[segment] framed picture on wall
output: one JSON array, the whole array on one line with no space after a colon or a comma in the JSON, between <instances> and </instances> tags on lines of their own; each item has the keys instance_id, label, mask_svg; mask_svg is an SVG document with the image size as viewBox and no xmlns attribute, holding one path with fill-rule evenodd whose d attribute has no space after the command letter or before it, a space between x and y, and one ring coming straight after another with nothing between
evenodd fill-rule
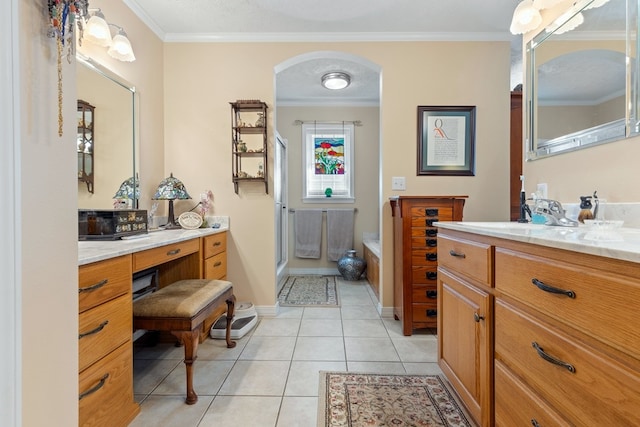
<instances>
[{"instance_id":1,"label":"framed picture on wall","mask_svg":"<svg viewBox=\"0 0 640 427\"><path fill-rule=\"evenodd\" d=\"M417 175L447 175L474 176L475 146L475 106L418 106Z\"/></svg>"}]
</instances>

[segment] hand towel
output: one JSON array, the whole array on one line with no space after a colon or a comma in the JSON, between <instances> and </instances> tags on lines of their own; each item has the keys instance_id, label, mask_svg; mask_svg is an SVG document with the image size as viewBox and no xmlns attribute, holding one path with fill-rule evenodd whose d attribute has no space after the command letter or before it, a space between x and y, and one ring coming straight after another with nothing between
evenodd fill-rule
<instances>
[{"instance_id":1,"label":"hand towel","mask_svg":"<svg viewBox=\"0 0 640 427\"><path fill-rule=\"evenodd\" d=\"M353 249L354 223L354 209L327 209L327 256L330 261L336 261L343 256L347 250Z\"/></svg>"},{"instance_id":2,"label":"hand towel","mask_svg":"<svg viewBox=\"0 0 640 427\"><path fill-rule=\"evenodd\" d=\"M295 256L299 258L312 258L319 259L321 254L322 226L323 214L321 209L296 209L294 215L295 252Z\"/></svg>"}]
</instances>

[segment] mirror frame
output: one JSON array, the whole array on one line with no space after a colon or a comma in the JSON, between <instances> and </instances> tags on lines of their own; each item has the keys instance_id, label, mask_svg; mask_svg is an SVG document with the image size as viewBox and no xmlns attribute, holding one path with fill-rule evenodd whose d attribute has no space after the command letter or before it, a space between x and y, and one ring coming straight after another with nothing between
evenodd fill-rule
<instances>
[{"instance_id":1,"label":"mirror frame","mask_svg":"<svg viewBox=\"0 0 640 427\"><path fill-rule=\"evenodd\" d=\"M555 138L543 147L537 147L537 123L536 116L537 106L535 49L542 43L554 34L556 30L549 32L543 30L531 39L526 46L526 80L527 84L525 108L525 160L530 161L620 140L639 135L640 131L640 119L638 115L640 84L638 80L639 73L638 34L632 30L637 27L638 15L638 0L627 0L625 15L625 51L626 59L625 82L625 117L612 122L579 131ZM570 14L565 22L558 26L559 29L570 19L590 4L594 0L582 0L577 2L572 6L574 13Z\"/></svg>"},{"instance_id":2,"label":"mirror frame","mask_svg":"<svg viewBox=\"0 0 640 427\"><path fill-rule=\"evenodd\" d=\"M92 59L76 51L76 61L86 67L94 71L130 92L131 96L132 126L132 133L131 137L132 143L131 149L132 163L132 175L134 182L134 188L140 184L139 181L138 171L136 167L137 163L137 152L139 148L137 145L137 134L138 130L137 115L138 104L136 87L128 81ZM132 208L137 209L139 204L139 199L134 199Z\"/></svg>"}]
</instances>

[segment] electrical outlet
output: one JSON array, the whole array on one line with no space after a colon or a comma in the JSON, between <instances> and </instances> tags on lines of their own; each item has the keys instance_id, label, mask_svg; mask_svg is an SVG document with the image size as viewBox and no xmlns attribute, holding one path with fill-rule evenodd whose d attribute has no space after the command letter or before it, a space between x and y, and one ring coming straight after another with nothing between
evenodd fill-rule
<instances>
[{"instance_id":1,"label":"electrical outlet","mask_svg":"<svg viewBox=\"0 0 640 427\"><path fill-rule=\"evenodd\" d=\"M406 190L406 184L405 177L392 177L392 188L390 189L395 190L402 191Z\"/></svg>"},{"instance_id":2,"label":"electrical outlet","mask_svg":"<svg viewBox=\"0 0 640 427\"><path fill-rule=\"evenodd\" d=\"M537 192L541 198L546 199L548 199L548 192L547 183L538 183L537 186Z\"/></svg>"}]
</instances>

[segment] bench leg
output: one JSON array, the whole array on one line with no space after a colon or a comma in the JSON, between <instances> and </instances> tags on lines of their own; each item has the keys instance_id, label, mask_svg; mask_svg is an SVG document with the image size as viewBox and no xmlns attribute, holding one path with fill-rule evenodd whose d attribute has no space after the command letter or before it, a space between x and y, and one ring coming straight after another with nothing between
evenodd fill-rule
<instances>
[{"instance_id":1,"label":"bench leg","mask_svg":"<svg viewBox=\"0 0 640 427\"><path fill-rule=\"evenodd\" d=\"M197 351L199 343L199 335L200 329L199 327L192 331L171 331L171 333L179 339L183 343L185 351L185 356L184 361L186 368L186 384L187 390L185 402L190 405L197 403L198 397L193 388L193 365L197 357Z\"/></svg>"},{"instance_id":2,"label":"bench leg","mask_svg":"<svg viewBox=\"0 0 640 427\"><path fill-rule=\"evenodd\" d=\"M226 326L226 338L227 348L234 348L237 343L231 340L231 331L232 321L234 316L235 302L236 300L235 295L231 295L226 301L227 305Z\"/></svg>"}]
</instances>

